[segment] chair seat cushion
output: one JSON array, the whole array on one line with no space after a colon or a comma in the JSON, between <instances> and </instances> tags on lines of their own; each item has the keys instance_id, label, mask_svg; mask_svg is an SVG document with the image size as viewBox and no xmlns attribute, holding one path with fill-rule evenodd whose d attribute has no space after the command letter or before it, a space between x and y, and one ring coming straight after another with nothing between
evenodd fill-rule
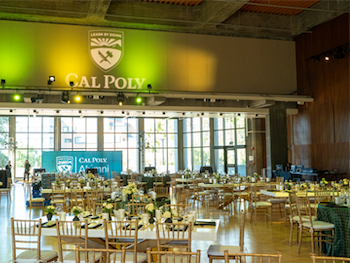
<instances>
[{"instance_id":1,"label":"chair seat cushion","mask_svg":"<svg viewBox=\"0 0 350 263\"><path fill-rule=\"evenodd\" d=\"M256 202L256 207L268 207L273 205L269 202L259 201L260 202ZM255 205L254 202L253 205Z\"/></svg>"},{"instance_id":2,"label":"chair seat cushion","mask_svg":"<svg viewBox=\"0 0 350 263\"><path fill-rule=\"evenodd\" d=\"M63 263L76 263L76 256L75 252L71 252L69 253L63 257ZM85 252L81 251L83 252L80 252L80 262L83 263L83 262L85 263ZM92 261L93 256L93 252L89 252L88 254L88 258L89 262ZM95 259L98 260L100 259L100 253L95 253Z\"/></svg>"},{"instance_id":3,"label":"chair seat cushion","mask_svg":"<svg viewBox=\"0 0 350 263\"><path fill-rule=\"evenodd\" d=\"M18 263L31 263L38 262L36 258L37 256L37 251L35 250L27 250L29 251L25 251L18 255L16 261ZM58 255L56 251L42 250L41 251L41 259L44 263L44 261L49 261L57 257Z\"/></svg>"},{"instance_id":4,"label":"chair seat cushion","mask_svg":"<svg viewBox=\"0 0 350 263\"><path fill-rule=\"evenodd\" d=\"M314 221L313 224L313 229L318 230L326 229L330 229L334 228L334 224L328 223L329 222L319 221ZM306 222L302 224L303 226L307 227L311 227L311 226L310 222Z\"/></svg>"},{"instance_id":5,"label":"chair seat cushion","mask_svg":"<svg viewBox=\"0 0 350 263\"><path fill-rule=\"evenodd\" d=\"M311 203L310 206L312 208L318 208L318 204L316 203Z\"/></svg>"},{"instance_id":6,"label":"chair seat cushion","mask_svg":"<svg viewBox=\"0 0 350 263\"><path fill-rule=\"evenodd\" d=\"M299 222L300 220L299 216L295 216L291 219L294 221L295 221ZM303 222L307 222L309 221L309 217L305 216L303 216L302 219ZM317 221L317 216L312 216L312 221Z\"/></svg>"},{"instance_id":7,"label":"chair seat cushion","mask_svg":"<svg viewBox=\"0 0 350 263\"><path fill-rule=\"evenodd\" d=\"M34 202L41 202L45 201L45 198L32 198L31 201Z\"/></svg>"},{"instance_id":8,"label":"chair seat cushion","mask_svg":"<svg viewBox=\"0 0 350 263\"><path fill-rule=\"evenodd\" d=\"M238 246L233 246L215 245L210 245L207 252L208 256L220 256L224 257L224 251L227 250L228 250L229 253L239 253L240 251L240 247Z\"/></svg>"},{"instance_id":9,"label":"chair seat cushion","mask_svg":"<svg viewBox=\"0 0 350 263\"><path fill-rule=\"evenodd\" d=\"M267 201L273 204L285 203L286 201L286 199L268 199Z\"/></svg>"},{"instance_id":10,"label":"chair seat cushion","mask_svg":"<svg viewBox=\"0 0 350 263\"><path fill-rule=\"evenodd\" d=\"M132 252L126 252L125 263L134 263L134 261L133 256L134 258L134 253ZM112 253L110 256L111 263L112 261L113 263L115 259L116 262L120 262L121 260L121 253ZM137 253L137 263L141 263L146 261L147 259L147 255L144 253Z\"/></svg>"},{"instance_id":11,"label":"chair seat cushion","mask_svg":"<svg viewBox=\"0 0 350 263\"><path fill-rule=\"evenodd\" d=\"M175 259L174 261L173 255L162 255L161 258L162 259L158 262L166 263L164 262L177 263L188 263L188 257L186 256L175 255ZM196 263L196 259L195 257L191 257L191 259L190 263Z\"/></svg>"}]
</instances>

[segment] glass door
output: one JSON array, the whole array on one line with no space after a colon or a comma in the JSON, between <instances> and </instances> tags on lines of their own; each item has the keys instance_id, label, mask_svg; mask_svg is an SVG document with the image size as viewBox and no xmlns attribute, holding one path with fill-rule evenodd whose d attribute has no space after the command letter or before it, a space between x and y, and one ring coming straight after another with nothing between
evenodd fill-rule
<instances>
[{"instance_id":1,"label":"glass door","mask_svg":"<svg viewBox=\"0 0 350 263\"><path fill-rule=\"evenodd\" d=\"M226 159L225 166L225 170L226 174L231 175L235 175L236 171L236 156L235 149L226 149L225 154Z\"/></svg>"}]
</instances>

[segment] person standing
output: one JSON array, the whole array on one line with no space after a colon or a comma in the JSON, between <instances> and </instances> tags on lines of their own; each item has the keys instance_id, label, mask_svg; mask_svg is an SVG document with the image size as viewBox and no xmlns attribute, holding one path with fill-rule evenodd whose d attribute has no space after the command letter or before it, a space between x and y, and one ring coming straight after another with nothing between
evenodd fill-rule
<instances>
[{"instance_id":1,"label":"person standing","mask_svg":"<svg viewBox=\"0 0 350 263\"><path fill-rule=\"evenodd\" d=\"M12 168L11 161L8 161L8 163L5 168L8 172L8 181L9 179L11 184L11 177L12 179L11 174L11 170Z\"/></svg>"},{"instance_id":2,"label":"person standing","mask_svg":"<svg viewBox=\"0 0 350 263\"><path fill-rule=\"evenodd\" d=\"M31 166L28 161L29 160L26 160L24 166L25 170L24 172L24 176L23 185L26 179L26 175L28 178L28 182L29 180L29 173Z\"/></svg>"}]
</instances>

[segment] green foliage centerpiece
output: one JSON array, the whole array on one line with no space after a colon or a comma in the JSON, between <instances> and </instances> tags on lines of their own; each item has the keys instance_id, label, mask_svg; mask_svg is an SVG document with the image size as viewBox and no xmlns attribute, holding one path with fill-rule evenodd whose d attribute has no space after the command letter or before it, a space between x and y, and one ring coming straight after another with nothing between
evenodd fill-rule
<instances>
[{"instance_id":1,"label":"green foliage centerpiece","mask_svg":"<svg viewBox=\"0 0 350 263\"><path fill-rule=\"evenodd\" d=\"M56 210L56 208L52 205L48 205L50 206L46 206L44 211L47 213L46 216L48 221L50 221L51 220L53 215Z\"/></svg>"}]
</instances>

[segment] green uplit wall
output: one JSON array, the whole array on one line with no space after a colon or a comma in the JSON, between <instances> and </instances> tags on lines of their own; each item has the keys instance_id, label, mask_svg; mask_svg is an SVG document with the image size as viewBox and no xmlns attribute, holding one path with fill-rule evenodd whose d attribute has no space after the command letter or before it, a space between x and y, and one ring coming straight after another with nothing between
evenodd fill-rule
<instances>
[{"instance_id":1,"label":"green uplit wall","mask_svg":"<svg viewBox=\"0 0 350 263\"><path fill-rule=\"evenodd\" d=\"M76 74L79 78L71 77L69 80L79 84L84 75L91 86L91 77L95 77L97 84L104 88L105 75L111 75L116 79L120 77L126 79L131 78L134 84L136 78L145 80L141 88L147 90L147 84L152 84L154 90L173 91L225 92L289 94L296 90L296 71L294 42L224 37L147 31L75 26L4 21L0 21L0 78L5 79L8 86L27 86L47 87L47 80L49 75L53 75L57 78L54 87L67 87L66 77L70 74ZM89 30L103 30L124 32L123 56L118 65L106 72L97 67L89 55ZM110 89L117 90L114 85L110 85Z\"/></svg>"}]
</instances>

